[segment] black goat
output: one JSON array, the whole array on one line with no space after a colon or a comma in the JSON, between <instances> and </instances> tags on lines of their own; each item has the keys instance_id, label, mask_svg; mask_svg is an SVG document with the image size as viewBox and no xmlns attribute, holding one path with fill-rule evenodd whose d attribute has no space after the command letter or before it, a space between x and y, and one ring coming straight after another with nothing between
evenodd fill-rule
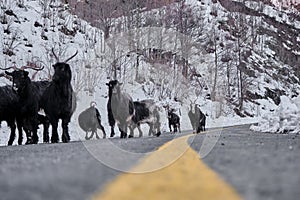
<instances>
[{"instance_id":1,"label":"black goat","mask_svg":"<svg viewBox=\"0 0 300 200\"><path fill-rule=\"evenodd\" d=\"M43 94L48 86L50 85L50 82L48 81L32 81L32 88L34 93L35 101L39 102L38 103L38 110L42 109L41 108L41 101ZM46 116L39 114L38 115L37 121L38 125L42 124L43 126L43 142L45 143L49 143L49 135L48 131L50 122ZM32 143L31 142L31 136L27 133L26 133L27 137L27 141L26 144ZM26 130L24 131L26 132Z\"/></svg>"},{"instance_id":2,"label":"black goat","mask_svg":"<svg viewBox=\"0 0 300 200\"><path fill-rule=\"evenodd\" d=\"M149 131L148 135L156 135L157 137L161 135L160 126L160 121L159 108L154 104L156 103L152 100L144 100L140 101L136 101L132 103L134 103L134 110L135 110L134 114L132 118L132 122L129 128L130 128L130 134L129 138L134 136L134 130L137 126L139 133L139 137L142 137L143 134L140 128L140 124L147 123L149 126Z\"/></svg>"},{"instance_id":3,"label":"black goat","mask_svg":"<svg viewBox=\"0 0 300 200\"><path fill-rule=\"evenodd\" d=\"M126 93L121 92L121 88L120 87L123 83L119 83L116 79L105 84L108 86L108 92L109 96L107 108L108 113L109 123L111 127L111 136L114 136L114 131L113 131L115 123L118 122L118 126L119 130L121 133L120 137L122 138L126 138L127 136L127 128L130 121L134 113L134 105L131 97Z\"/></svg>"},{"instance_id":4,"label":"black goat","mask_svg":"<svg viewBox=\"0 0 300 200\"><path fill-rule=\"evenodd\" d=\"M35 143L38 141L32 141L32 135L34 124L33 123L43 124L44 128L44 142L49 142L48 135L49 122L46 117L36 113L36 111L40 109L40 102L42 94L49 85L49 81L40 81L32 82L28 76L28 72L23 69L32 69L36 71L41 71L44 67L29 66L25 67L25 66L18 70L16 67L0 68L3 70L14 69L13 73L7 72L5 73L13 83L13 87L19 95L19 103L18 101L19 111L17 121L19 132L19 139L18 143L22 145L22 126L26 132L27 140L26 144ZM34 112L34 119L29 115L33 115ZM35 107L31 107L34 103ZM14 138L13 134L10 138ZM35 135L35 140L37 139ZM38 108L35 106L38 105Z\"/></svg>"},{"instance_id":5,"label":"black goat","mask_svg":"<svg viewBox=\"0 0 300 200\"><path fill-rule=\"evenodd\" d=\"M180 117L176 114L174 113L174 109L170 109L169 111L168 109L168 123L170 132L172 132L172 125L173 127L173 133L176 133L179 129L179 133L181 132L180 125Z\"/></svg>"},{"instance_id":6,"label":"black goat","mask_svg":"<svg viewBox=\"0 0 300 200\"><path fill-rule=\"evenodd\" d=\"M199 133L201 132L199 131L204 131L206 130L205 126L206 122L206 118L205 114L202 113L199 107L198 107L196 103L193 108L192 104L190 105L190 109L188 113L189 118L194 132Z\"/></svg>"},{"instance_id":7,"label":"black goat","mask_svg":"<svg viewBox=\"0 0 300 200\"><path fill-rule=\"evenodd\" d=\"M66 143L70 141L69 131L68 129L68 125L71 119L72 115L75 110L76 106L76 98L72 88L71 81L72 76L70 67L67 63L68 61L77 55L78 51L72 56L65 61L61 63L52 48L52 52L58 62L54 66L53 64L54 70L54 74L51 81L49 86L46 89L42 96L41 103L41 107L45 110L46 115L49 120L52 127L52 133L51 142L56 144L59 140L58 131L57 131L59 119L63 120L62 121L62 131L63 129L62 138L62 142Z\"/></svg>"},{"instance_id":8,"label":"black goat","mask_svg":"<svg viewBox=\"0 0 300 200\"><path fill-rule=\"evenodd\" d=\"M36 144L38 141L37 128L38 130L38 120L39 100L38 91L35 86L34 87L28 75L28 72L24 70L15 70L12 72L4 72L8 75L12 77L13 85L13 87L16 91L19 97L19 101L18 103L20 115L18 116L21 118L21 122L27 136L27 144L32 143Z\"/></svg>"},{"instance_id":9,"label":"black goat","mask_svg":"<svg viewBox=\"0 0 300 200\"><path fill-rule=\"evenodd\" d=\"M112 91L113 91L110 87L112 87L112 83L111 86L110 85L110 83L105 84L108 86L109 86L108 97L107 109L108 119L109 125L111 128L111 132L110 137L114 137L115 134L114 129L116 121L115 121L112 110L111 105L111 101Z\"/></svg>"},{"instance_id":10,"label":"black goat","mask_svg":"<svg viewBox=\"0 0 300 200\"><path fill-rule=\"evenodd\" d=\"M3 115L3 108L1 113L0 114L3 121L6 117L3 118L3 116L7 116L10 120L9 119L8 125L13 128L11 132L10 137L8 144L8 146L12 144L15 138L15 125L14 120L11 120L11 119L14 114L16 120L19 133L18 145L22 144L23 137L22 130L23 126L23 122L24 122L21 115L20 114L20 104L24 104L24 102L20 101L20 99L15 90L11 87L7 90L8 86L6 86L6 94L2 95L1 96L2 100L0 103L4 103L1 105L7 105L4 107L9 108L10 111L8 115L7 114ZM32 85L36 92L37 90L37 95L38 99L40 99L42 94L47 86L49 85L49 81L39 81L35 82L32 82ZM48 131L49 123L45 116L38 114L38 124L43 124L44 126L44 135L49 132ZM12 81L13 81L12 73L4 73L6 74L2 74L0 75L4 77ZM28 144L32 143L32 138L31 133L27 131L27 140L26 144ZM26 69L24 68L33 69L39 71L43 69L43 68L38 67L34 67L30 66L32 67L23 67L20 69ZM21 71L15 67L9 67L7 68L0 68L3 70L13 69L16 71ZM12 104L9 105L6 103L7 97ZM17 82L21 83L22 81L27 82L24 80L20 80ZM23 79L26 79L28 77L22 76ZM12 84L16 87L14 88L17 89L16 85ZM10 108L10 106L11 105L14 107ZM21 73L19 72L15 72L15 74L17 73ZM44 140L45 142L45 138L44 136ZM17 76L14 77L17 78Z\"/></svg>"},{"instance_id":11,"label":"black goat","mask_svg":"<svg viewBox=\"0 0 300 200\"><path fill-rule=\"evenodd\" d=\"M80 113L78 120L79 125L86 133L85 139L87 140L91 139L96 133L96 138L99 139L99 137L97 133L97 128L101 129L103 133L103 138L106 138L106 133L104 128L101 124L101 118L99 110L95 107L95 104L91 103L91 106L87 109ZM92 132L90 137L88 137L88 132L90 131Z\"/></svg>"},{"instance_id":12,"label":"black goat","mask_svg":"<svg viewBox=\"0 0 300 200\"><path fill-rule=\"evenodd\" d=\"M12 145L13 142L15 138L16 122L17 117L19 114L19 110L18 106L19 98L17 94L12 88L11 86L4 86L0 87L0 122L2 121L6 121L8 126L10 127L11 131L8 143L8 145ZM19 135L18 144L21 145L22 143L22 128L19 116L17 122L17 124Z\"/></svg>"}]
</instances>

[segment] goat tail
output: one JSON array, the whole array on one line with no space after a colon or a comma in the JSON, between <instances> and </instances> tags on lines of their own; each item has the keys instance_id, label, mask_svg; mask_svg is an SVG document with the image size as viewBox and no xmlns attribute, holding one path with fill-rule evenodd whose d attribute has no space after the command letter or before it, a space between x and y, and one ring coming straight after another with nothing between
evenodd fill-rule
<instances>
[{"instance_id":1,"label":"goat tail","mask_svg":"<svg viewBox=\"0 0 300 200\"><path fill-rule=\"evenodd\" d=\"M90 103L90 107L96 107L97 105L98 104L94 101L91 101Z\"/></svg>"},{"instance_id":2,"label":"goat tail","mask_svg":"<svg viewBox=\"0 0 300 200\"><path fill-rule=\"evenodd\" d=\"M131 122L133 117L135 114L135 109L133 109L133 113L128 116L126 120L127 123Z\"/></svg>"}]
</instances>

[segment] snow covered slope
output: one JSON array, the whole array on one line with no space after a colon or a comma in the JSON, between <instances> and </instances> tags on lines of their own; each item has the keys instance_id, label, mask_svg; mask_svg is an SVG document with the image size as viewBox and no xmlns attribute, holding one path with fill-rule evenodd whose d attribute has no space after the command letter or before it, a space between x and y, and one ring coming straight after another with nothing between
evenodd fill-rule
<instances>
[{"instance_id":1,"label":"snow covered slope","mask_svg":"<svg viewBox=\"0 0 300 200\"><path fill-rule=\"evenodd\" d=\"M10 67L14 66L18 68L31 64L45 66L44 70L36 74L32 70L28 70L32 76L33 80L50 80L53 73L52 66L56 61L51 51L53 47L59 58L63 61L77 50L79 51L78 55L70 63L73 73L73 79L72 81L75 92L79 94L79 92L84 90L88 91L88 85L92 84L92 80L83 80L92 73L94 77L102 73L102 68L97 69L95 74L86 66L94 64L88 60L98 61L95 58L96 51L94 49L97 42L102 40L102 31L96 28L92 27L86 22L69 13L67 5L61 3L61 1L35 0L16 1L14 0L6 0L0 2L0 61L0 67ZM74 117L71 125L72 135L72 140L78 140L80 136L77 136L77 119ZM8 140L8 129L3 125L0 136L0 143L5 145ZM78 109L89 106L90 102L86 102L78 96ZM3 77L0 80L0 85L10 84L12 83ZM84 102L84 106L81 106L81 102ZM101 76L97 77L101 80Z\"/></svg>"}]
</instances>

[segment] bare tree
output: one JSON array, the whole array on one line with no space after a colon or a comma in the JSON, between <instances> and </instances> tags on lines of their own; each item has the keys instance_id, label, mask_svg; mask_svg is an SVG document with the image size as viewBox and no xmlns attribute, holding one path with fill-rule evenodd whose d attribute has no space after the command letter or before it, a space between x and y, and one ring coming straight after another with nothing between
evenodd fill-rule
<instances>
[{"instance_id":1,"label":"bare tree","mask_svg":"<svg viewBox=\"0 0 300 200\"><path fill-rule=\"evenodd\" d=\"M8 55L6 56L11 56L15 55L15 52L18 47L22 44L21 41L21 37L20 30L16 29L12 29L9 35L6 35L6 36L2 42L3 50L3 54Z\"/></svg>"},{"instance_id":2,"label":"bare tree","mask_svg":"<svg viewBox=\"0 0 300 200\"><path fill-rule=\"evenodd\" d=\"M97 12L93 13L95 16L94 15L96 26L98 26L104 33L104 40L108 39L110 35L113 22L114 22L114 17L118 14L117 11L119 5L115 2L117 1L105 1L101 2L101 4L95 2L95 4L91 3L94 1L90 1L89 3L89 7L92 8L92 6L98 7Z\"/></svg>"}]
</instances>

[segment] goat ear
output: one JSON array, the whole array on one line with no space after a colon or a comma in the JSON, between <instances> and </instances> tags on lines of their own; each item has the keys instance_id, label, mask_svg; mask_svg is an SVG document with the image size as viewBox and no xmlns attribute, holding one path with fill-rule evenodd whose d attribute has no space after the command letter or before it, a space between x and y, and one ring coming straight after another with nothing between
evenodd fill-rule
<instances>
[{"instance_id":1,"label":"goat ear","mask_svg":"<svg viewBox=\"0 0 300 200\"><path fill-rule=\"evenodd\" d=\"M25 78L26 77L28 77L29 73L28 71L24 71Z\"/></svg>"},{"instance_id":2,"label":"goat ear","mask_svg":"<svg viewBox=\"0 0 300 200\"><path fill-rule=\"evenodd\" d=\"M10 76L12 76L12 73L7 71L5 71L5 75L6 74Z\"/></svg>"}]
</instances>

